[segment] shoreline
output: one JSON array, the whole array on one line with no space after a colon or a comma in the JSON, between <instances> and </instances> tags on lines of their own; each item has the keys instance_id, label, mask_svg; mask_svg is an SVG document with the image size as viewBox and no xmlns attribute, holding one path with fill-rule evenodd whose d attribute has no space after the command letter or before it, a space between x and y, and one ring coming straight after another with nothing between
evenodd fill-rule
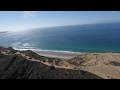
<instances>
[{"instance_id":1,"label":"shoreline","mask_svg":"<svg viewBox=\"0 0 120 90\"><path fill-rule=\"evenodd\" d=\"M77 52L69 51L65 51L51 50L46 50L32 49L18 49L13 47L13 49L17 50L24 51L30 50L38 54L39 55L52 58L56 58L64 60L67 60L75 57L76 56L81 55L79 54L83 54L85 53Z\"/></svg>"},{"instance_id":2,"label":"shoreline","mask_svg":"<svg viewBox=\"0 0 120 90\"><path fill-rule=\"evenodd\" d=\"M113 54L120 54L120 53L114 52L78 52L68 51L64 51L50 50L46 50L32 49L22 49L12 48L16 50L25 51L30 50L38 54L39 55L52 58L62 59L63 60L67 60L75 57L76 56L83 54L101 54L99 53L103 54L107 54L107 53L111 54L115 53Z\"/></svg>"},{"instance_id":3,"label":"shoreline","mask_svg":"<svg viewBox=\"0 0 120 90\"><path fill-rule=\"evenodd\" d=\"M56 52L51 52L37 51L32 51L38 54L39 55L52 58L56 58L64 60L67 60L75 57L79 55L86 54L99 54L97 55L102 54L112 54L119 55L120 53L108 53L110 52L102 53L91 53L93 52L89 53L79 53L81 54L74 53L70 53Z\"/></svg>"},{"instance_id":4,"label":"shoreline","mask_svg":"<svg viewBox=\"0 0 120 90\"><path fill-rule=\"evenodd\" d=\"M52 58L56 58L64 60L68 60L69 59L74 58L74 57L79 55L83 53L81 53L77 54L79 53L73 53L59 52L54 52L50 51L52 52L48 51L50 52L44 51L32 51L38 54L39 55Z\"/></svg>"}]
</instances>

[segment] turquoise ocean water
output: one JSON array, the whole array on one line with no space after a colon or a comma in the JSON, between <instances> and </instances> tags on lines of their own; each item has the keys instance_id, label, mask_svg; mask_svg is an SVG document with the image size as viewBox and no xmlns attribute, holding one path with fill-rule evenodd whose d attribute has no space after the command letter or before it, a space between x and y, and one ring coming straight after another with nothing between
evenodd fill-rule
<instances>
[{"instance_id":1,"label":"turquoise ocean water","mask_svg":"<svg viewBox=\"0 0 120 90\"><path fill-rule=\"evenodd\" d=\"M120 23L107 23L105 24L97 24L81 25L63 26L55 27L39 28L27 30L19 32L14 32L0 33L0 45L3 46L9 47L10 46L14 47L15 49L26 50L46 51L67 52L106 52L115 52L120 53Z\"/></svg>"}]
</instances>

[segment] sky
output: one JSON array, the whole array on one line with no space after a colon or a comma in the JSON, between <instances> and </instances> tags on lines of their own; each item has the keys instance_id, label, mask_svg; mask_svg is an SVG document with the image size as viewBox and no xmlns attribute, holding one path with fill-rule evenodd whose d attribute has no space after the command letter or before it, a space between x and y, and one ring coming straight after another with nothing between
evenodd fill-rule
<instances>
[{"instance_id":1,"label":"sky","mask_svg":"<svg viewBox=\"0 0 120 90\"><path fill-rule=\"evenodd\" d=\"M116 22L120 22L120 11L0 11L0 31L14 31L25 30L33 28L50 27L54 26L58 26L73 25L91 24L98 23L103 23Z\"/></svg>"}]
</instances>

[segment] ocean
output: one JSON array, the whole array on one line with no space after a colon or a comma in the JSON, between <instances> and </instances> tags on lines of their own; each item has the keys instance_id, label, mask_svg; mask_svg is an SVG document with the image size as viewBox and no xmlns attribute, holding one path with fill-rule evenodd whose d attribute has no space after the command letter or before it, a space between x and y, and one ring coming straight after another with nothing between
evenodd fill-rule
<instances>
[{"instance_id":1,"label":"ocean","mask_svg":"<svg viewBox=\"0 0 120 90\"><path fill-rule=\"evenodd\" d=\"M10 46L14 48L14 49L23 50L43 51L52 52L67 52L76 53L97 52L95 53L104 52L111 52L120 53L120 24L119 22L117 23L109 23L97 24L79 25L64 26L54 27L39 28L22 31L21 32L17 30L13 32L10 32L0 33L0 46L10 47L8 46Z\"/></svg>"}]
</instances>

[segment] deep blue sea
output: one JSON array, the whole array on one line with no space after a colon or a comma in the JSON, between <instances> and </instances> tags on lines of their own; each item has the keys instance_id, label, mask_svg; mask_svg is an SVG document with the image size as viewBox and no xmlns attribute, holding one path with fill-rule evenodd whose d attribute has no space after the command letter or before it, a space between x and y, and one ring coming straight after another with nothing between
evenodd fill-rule
<instances>
[{"instance_id":1,"label":"deep blue sea","mask_svg":"<svg viewBox=\"0 0 120 90\"><path fill-rule=\"evenodd\" d=\"M0 33L0 45L3 46L9 47L10 46L14 47L15 49L26 50L35 50L40 51L38 50L49 51L68 52L107 52L115 52L120 53L120 23L106 23L102 24L97 24L81 25L63 26L55 27L39 28L22 31L21 32L16 30L16 32L14 32Z\"/></svg>"}]
</instances>

